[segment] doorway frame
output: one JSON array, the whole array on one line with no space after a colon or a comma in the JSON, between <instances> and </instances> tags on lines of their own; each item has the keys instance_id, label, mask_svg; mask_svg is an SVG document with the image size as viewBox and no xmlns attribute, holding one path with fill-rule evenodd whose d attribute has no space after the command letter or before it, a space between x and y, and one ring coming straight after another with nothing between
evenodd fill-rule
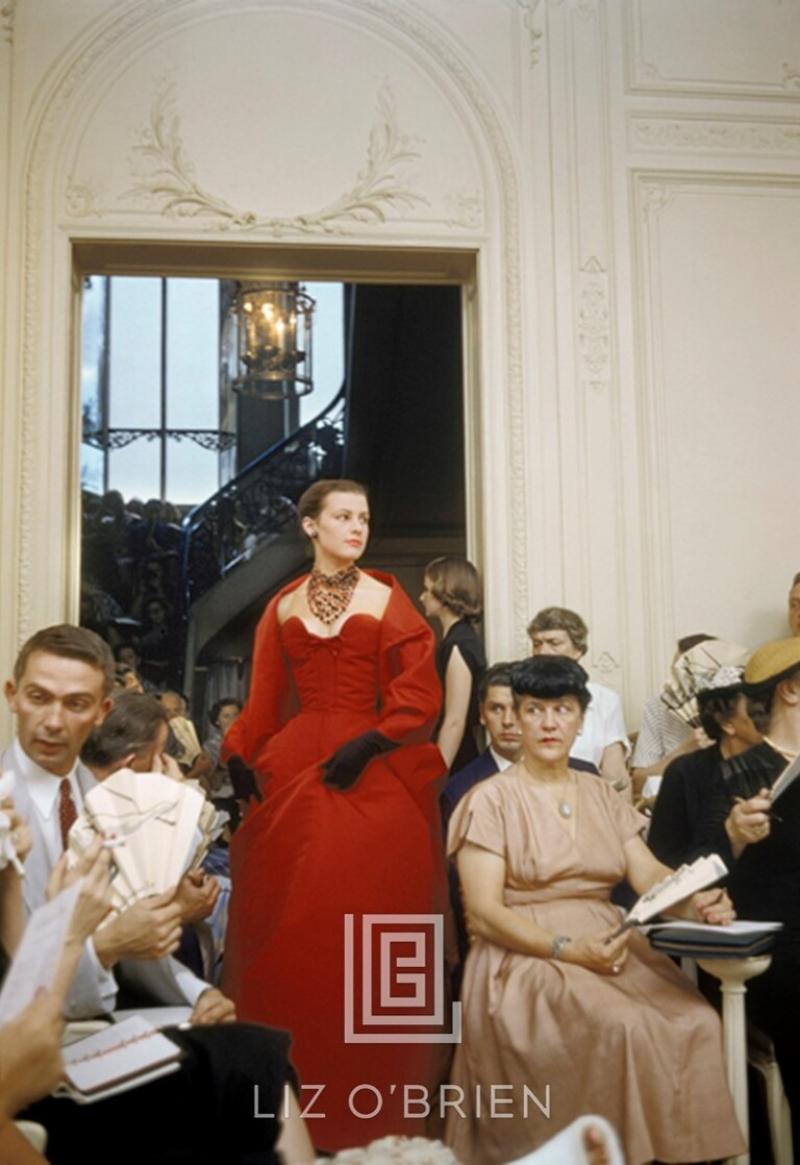
<instances>
[{"instance_id":1,"label":"doorway frame","mask_svg":"<svg viewBox=\"0 0 800 1165\"><path fill-rule=\"evenodd\" d=\"M70 414L70 459L72 487L68 501L68 529L81 531L80 449L82 426L81 393L81 348L83 283L88 275L173 277L283 281L456 286L461 290L462 404L464 460L465 537L467 557L483 570L484 546L480 498L484 452L481 448L478 303L478 250L462 248L357 247L230 243L72 238L72 272ZM69 581L66 599L69 618L77 622L80 608L81 548L79 534L69 540L67 577Z\"/></svg>"}]
</instances>

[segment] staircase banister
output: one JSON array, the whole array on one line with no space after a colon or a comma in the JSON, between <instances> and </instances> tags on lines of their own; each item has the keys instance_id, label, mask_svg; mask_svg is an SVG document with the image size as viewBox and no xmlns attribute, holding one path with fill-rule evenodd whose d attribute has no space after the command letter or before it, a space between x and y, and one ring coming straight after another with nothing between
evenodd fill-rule
<instances>
[{"instance_id":1,"label":"staircase banister","mask_svg":"<svg viewBox=\"0 0 800 1165\"><path fill-rule=\"evenodd\" d=\"M190 538L193 531L201 525L204 514L212 509L227 496L234 494L245 479L257 473L264 465L293 444L302 441L304 435L311 433L317 426L324 422L328 415L334 413L345 398L346 386L344 382L337 393L319 413L292 433L273 444L246 465L222 487L203 502L189 510L183 519L181 524L185 536Z\"/></svg>"}]
</instances>

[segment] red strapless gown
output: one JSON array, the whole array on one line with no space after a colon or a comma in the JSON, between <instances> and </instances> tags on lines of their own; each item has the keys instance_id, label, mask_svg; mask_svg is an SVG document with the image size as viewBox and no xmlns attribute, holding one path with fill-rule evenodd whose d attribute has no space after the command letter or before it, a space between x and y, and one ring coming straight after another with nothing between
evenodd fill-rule
<instances>
[{"instance_id":1,"label":"red strapless gown","mask_svg":"<svg viewBox=\"0 0 800 1165\"><path fill-rule=\"evenodd\" d=\"M394 588L382 621L361 613L348 617L338 636L326 639L310 633L298 617L277 625L277 596L267 609L257 631L250 699L225 741L228 753L241 755L257 772L264 797L234 835L231 856L233 886L225 960L225 987L235 1000L239 1018L290 1029L293 1039L292 1057L305 1090L300 1101L312 1100L311 1085L325 1085L311 1111L326 1116L308 1123L315 1145L332 1150L364 1143L389 1133L419 1133L420 1125L403 1118L404 1083L432 1089L441 1066L441 1046L422 1043L355 1043L345 1041L345 915L353 915L357 934L364 914L441 914L445 900L437 796L445 765L437 748L425 742L439 712L440 690L435 670L433 635L391 576L379 576ZM353 789L344 793L323 786L319 765L340 745L372 727L404 746L371 761ZM363 1120L354 1112L378 1112ZM363 989L356 969L358 998Z\"/></svg>"}]
</instances>

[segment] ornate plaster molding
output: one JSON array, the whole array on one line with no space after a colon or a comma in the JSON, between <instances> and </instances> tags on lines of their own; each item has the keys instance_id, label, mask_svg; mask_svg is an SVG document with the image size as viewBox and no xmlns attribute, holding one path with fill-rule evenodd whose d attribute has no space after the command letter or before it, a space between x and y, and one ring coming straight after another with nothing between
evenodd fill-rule
<instances>
[{"instance_id":1,"label":"ornate plaster molding","mask_svg":"<svg viewBox=\"0 0 800 1165\"><path fill-rule=\"evenodd\" d=\"M140 131L138 143L131 150L131 166L138 183L120 198L142 198L155 205L163 216L204 220L206 226L213 229L269 231L277 238L288 232L307 234L344 234L355 224L386 222L389 216L429 200L401 180L398 170L422 156L417 146L421 143L399 130L395 100L391 89L386 83L378 93L376 117L370 132L365 165L357 174L352 188L321 209L289 217L262 216L251 210L240 210L201 186L196 177L196 167L186 154L182 140L180 114L176 112L174 92L170 85L163 86L154 99L149 125Z\"/></svg>"},{"instance_id":2,"label":"ornate plaster molding","mask_svg":"<svg viewBox=\"0 0 800 1165\"><path fill-rule=\"evenodd\" d=\"M571 0L573 9L579 17L585 21L597 18L598 14L598 0Z\"/></svg>"},{"instance_id":3,"label":"ornate plaster molding","mask_svg":"<svg viewBox=\"0 0 800 1165\"><path fill-rule=\"evenodd\" d=\"M477 230L482 228L484 224L484 203L479 191L475 190L458 189L451 192L446 196L445 203L451 216L445 221L449 227Z\"/></svg>"},{"instance_id":4,"label":"ornate plaster molding","mask_svg":"<svg viewBox=\"0 0 800 1165\"><path fill-rule=\"evenodd\" d=\"M592 660L592 671L600 673L607 676L620 669L620 665L617 660L613 657L609 651L604 651L597 657Z\"/></svg>"},{"instance_id":5,"label":"ornate plaster molding","mask_svg":"<svg viewBox=\"0 0 800 1165\"><path fill-rule=\"evenodd\" d=\"M102 217L104 212L99 205L100 191L95 185L88 181L82 182L70 181L65 192L65 199L68 214L73 218L96 217Z\"/></svg>"},{"instance_id":6,"label":"ornate plaster molding","mask_svg":"<svg viewBox=\"0 0 800 1165\"><path fill-rule=\"evenodd\" d=\"M5 42L13 45L14 39L14 28L17 0L8 0L0 9L0 26Z\"/></svg>"},{"instance_id":7,"label":"ornate plaster molding","mask_svg":"<svg viewBox=\"0 0 800 1165\"><path fill-rule=\"evenodd\" d=\"M597 258L593 257L580 269L579 284L578 321L578 343L580 355L582 380L595 390L601 390L608 385L610 378L610 315L608 274Z\"/></svg>"},{"instance_id":8,"label":"ornate plaster molding","mask_svg":"<svg viewBox=\"0 0 800 1165\"><path fill-rule=\"evenodd\" d=\"M387 40L428 67L433 66L475 124L497 188L498 212L497 244L505 282L499 285L505 314L506 412L504 427L508 444L508 499L510 534L508 553L514 632L521 650L525 646L525 623L528 613L528 524L526 508L524 369L522 336L521 249L518 177L508 129L501 120L484 82L457 51L447 31L438 29L415 4L401 7L393 0L348 0L347 4L324 0L302 0L297 9L334 13L357 24L367 17L376 20ZM21 379L19 553L17 577L18 633L22 639L30 632L30 602L33 555L35 456L43 398L43 356L39 326L41 300L49 290L42 252L43 233L52 219L45 214L45 195L58 175L58 145L66 116L74 121L80 110L79 89L88 92L87 80L100 71L103 63L146 32L164 15L172 22L197 17L199 0L122 0L110 14L96 25L48 77L48 86L34 112L25 182L24 318ZM228 17L231 10L227 0L210 0L201 7ZM257 7L269 9L271 0L260 0Z\"/></svg>"},{"instance_id":9,"label":"ornate plaster molding","mask_svg":"<svg viewBox=\"0 0 800 1165\"><path fill-rule=\"evenodd\" d=\"M676 186L672 183L668 184L652 183L647 182L642 185L642 197L641 204L642 216L646 222L654 220L667 208L672 204L676 195Z\"/></svg>"},{"instance_id":10,"label":"ornate plaster molding","mask_svg":"<svg viewBox=\"0 0 800 1165\"><path fill-rule=\"evenodd\" d=\"M598 4L599 0L553 0L555 5L576 13L583 19L588 19L598 15Z\"/></svg>"},{"instance_id":11,"label":"ornate plaster molding","mask_svg":"<svg viewBox=\"0 0 800 1165\"><path fill-rule=\"evenodd\" d=\"M791 92L800 92L800 69L786 62L782 62L782 84L784 89Z\"/></svg>"},{"instance_id":12,"label":"ornate plaster molding","mask_svg":"<svg viewBox=\"0 0 800 1165\"><path fill-rule=\"evenodd\" d=\"M529 62L531 69L537 64L541 56L544 35L544 31L537 26L535 16L541 0L516 0L517 7L523 12L522 23L528 35L529 43Z\"/></svg>"},{"instance_id":13,"label":"ornate plaster molding","mask_svg":"<svg viewBox=\"0 0 800 1165\"><path fill-rule=\"evenodd\" d=\"M634 116L629 121L629 147L634 150L671 151L730 154L731 153L800 156L800 121L775 121L752 119L679 118L660 116Z\"/></svg>"},{"instance_id":14,"label":"ornate plaster molding","mask_svg":"<svg viewBox=\"0 0 800 1165\"><path fill-rule=\"evenodd\" d=\"M631 92L648 93L672 93L704 99L710 96L732 97L751 99L755 97L780 98L800 92L800 68L797 63L777 60L771 65L764 62L762 76L748 80L740 79L735 62L730 60L722 68L723 75L713 79L708 76L665 74L650 57L656 52L655 45L645 46L645 17L642 11L642 0L624 0L623 12L625 45ZM791 44L790 27L783 17L784 43ZM771 0L773 7L784 8L784 0Z\"/></svg>"}]
</instances>

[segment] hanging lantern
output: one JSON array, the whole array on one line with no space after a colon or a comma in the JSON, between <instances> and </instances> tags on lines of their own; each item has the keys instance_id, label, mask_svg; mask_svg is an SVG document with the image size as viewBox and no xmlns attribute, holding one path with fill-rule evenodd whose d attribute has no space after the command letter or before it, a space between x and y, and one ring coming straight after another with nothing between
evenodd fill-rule
<instances>
[{"instance_id":1,"label":"hanging lantern","mask_svg":"<svg viewBox=\"0 0 800 1165\"><path fill-rule=\"evenodd\" d=\"M312 357L312 320L315 302L297 283L276 283L240 284L229 309L229 315L235 327L236 372L231 381L234 391L266 400L291 400L313 392Z\"/></svg>"}]
</instances>

